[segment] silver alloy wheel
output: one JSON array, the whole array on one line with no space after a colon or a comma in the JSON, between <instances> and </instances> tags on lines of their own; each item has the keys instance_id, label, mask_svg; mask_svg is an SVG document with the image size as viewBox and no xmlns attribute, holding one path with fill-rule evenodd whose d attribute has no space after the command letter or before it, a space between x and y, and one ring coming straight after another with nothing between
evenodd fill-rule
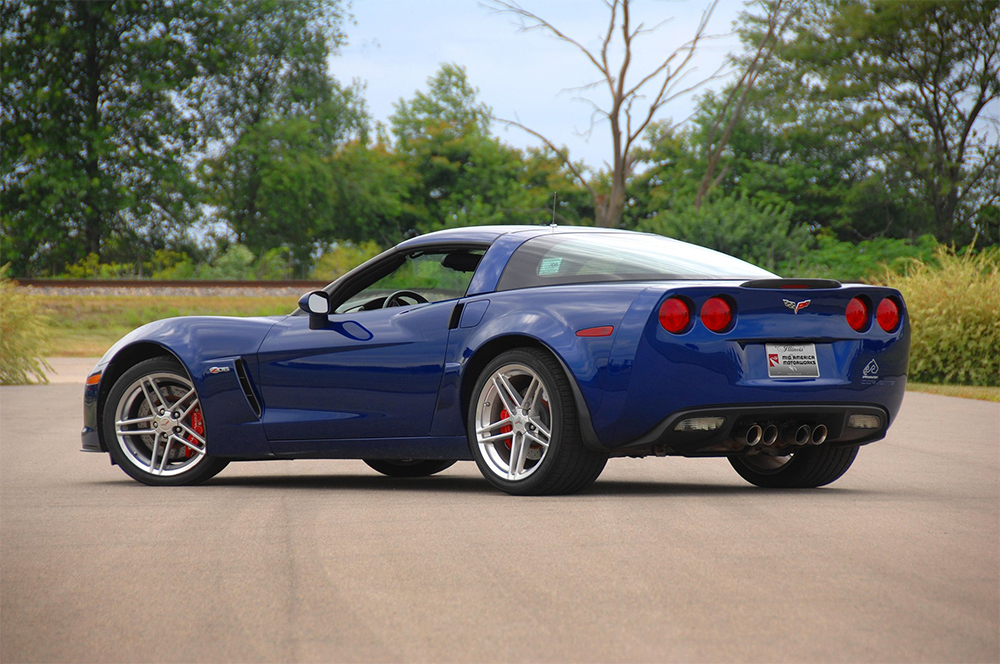
<instances>
[{"instance_id":1,"label":"silver alloy wheel","mask_svg":"<svg viewBox=\"0 0 1000 664\"><path fill-rule=\"evenodd\" d=\"M141 470L155 476L170 477L190 471L206 458L204 428L199 399L191 382L185 378L171 373L154 373L142 376L129 385L118 402L115 415L115 432L118 444L128 460Z\"/></svg>"},{"instance_id":2,"label":"silver alloy wheel","mask_svg":"<svg viewBox=\"0 0 1000 664\"><path fill-rule=\"evenodd\" d=\"M548 452L552 434L552 413L547 388L536 372L523 364L507 364L494 372L485 383L478 397L475 425L477 444L489 470L497 476L508 481L519 481L530 477L542 464Z\"/></svg>"}]
</instances>

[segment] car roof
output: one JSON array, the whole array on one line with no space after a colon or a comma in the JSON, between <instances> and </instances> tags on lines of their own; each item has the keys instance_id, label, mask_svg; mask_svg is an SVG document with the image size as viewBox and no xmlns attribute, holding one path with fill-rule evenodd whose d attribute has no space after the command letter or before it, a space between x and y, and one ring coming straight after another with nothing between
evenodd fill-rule
<instances>
[{"instance_id":1,"label":"car roof","mask_svg":"<svg viewBox=\"0 0 1000 664\"><path fill-rule=\"evenodd\" d=\"M454 243L458 244L471 243L491 244L501 236L509 234L524 234L530 236L553 234L588 232L606 232L627 233L631 231L604 228L549 225L543 226L519 225L491 225L489 226L472 226L446 229L429 233L409 239L397 245L397 249L404 250L410 250L424 246Z\"/></svg>"}]
</instances>

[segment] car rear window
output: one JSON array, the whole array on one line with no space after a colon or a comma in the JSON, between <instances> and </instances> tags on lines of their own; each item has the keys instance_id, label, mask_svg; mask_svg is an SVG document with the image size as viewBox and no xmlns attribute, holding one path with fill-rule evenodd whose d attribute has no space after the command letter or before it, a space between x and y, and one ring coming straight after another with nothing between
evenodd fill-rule
<instances>
[{"instance_id":1,"label":"car rear window","mask_svg":"<svg viewBox=\"0 0 1000 664\"><path fill-rule=\"evenodd\" d=\"M552 285L622 281L722 279L749 279L775 277L772 273L741 260L712 250L656 235L594 232L540 236L527 241L514 252L499 281L498 291Z\"/></svg>"}]
</instances>

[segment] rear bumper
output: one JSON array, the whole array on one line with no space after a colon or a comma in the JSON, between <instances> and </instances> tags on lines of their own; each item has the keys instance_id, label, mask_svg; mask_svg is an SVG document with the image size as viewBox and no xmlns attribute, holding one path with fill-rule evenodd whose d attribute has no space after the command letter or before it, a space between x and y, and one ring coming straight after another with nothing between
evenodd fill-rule
<instances>
[{"instance_id":1,"label":"rear bumper","mask_svg":"<svg viewBox=\"0 0 1000 664\"><path fill-rule=\"evenodd\" d=\"M613 456L633 456L651 454L666 455L713 455L738 453L751 447L740 441L740 435L754 424L761 426L775 425L781 433L778 441L769 447L776 449L796 447L786 438L786 434L802 424L814 428L822 424L827 430L825 445L862 445L885 438L890 416L884 407L868 404L794 403L790 404L756 404L711 406L678 411L670 415L640 437L613 451ZM721 425L712 431L679 431L680 423L692 418L723 418ZM847 425L852 415L868 415L879 417L879 428L853 428Z\"/></svg>"}]
</instances>

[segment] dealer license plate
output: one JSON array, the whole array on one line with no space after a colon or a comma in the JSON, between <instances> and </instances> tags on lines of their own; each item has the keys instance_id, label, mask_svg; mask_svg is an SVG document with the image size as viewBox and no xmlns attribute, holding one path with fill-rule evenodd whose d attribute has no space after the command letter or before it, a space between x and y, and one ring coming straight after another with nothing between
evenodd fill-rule
<instances>
[{"instance_id":1,"label":"dealer license plate","mask_svg":"<svg viewBox=\"0 0 1000 664\"><path fill-rule=\"evenodd\" d=\"M768 374L770 378L814 378L819 377L818 361L814 344L769 344L766 347Z\"/></svg>"}]
</instances>

